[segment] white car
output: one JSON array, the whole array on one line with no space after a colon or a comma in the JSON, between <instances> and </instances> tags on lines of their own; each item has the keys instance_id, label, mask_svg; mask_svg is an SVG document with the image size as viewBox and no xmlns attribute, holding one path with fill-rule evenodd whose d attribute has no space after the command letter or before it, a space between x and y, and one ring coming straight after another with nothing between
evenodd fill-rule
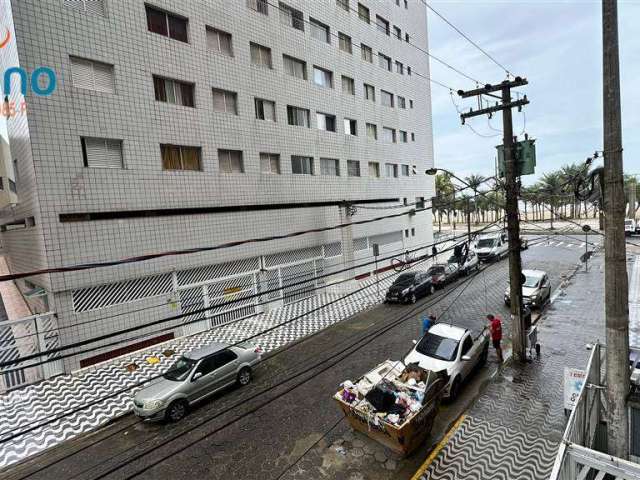
<instances>
[{"instance_id":1,"label":"white car","mask_svg":"<svg viewBox=\"0 0 640 480\"><path fill-rule=\"evenodd\" d=\"M624 224L625 236L629 236L636 233L637 229L637 227L636 223L634 219L625 219Z\"/></svg>"},{"instance_id":2,"label":"white car","mask_svg":"<svg viewBox=\"0 0 640 480\"><path fill-rule=\"evenodd\" d=\"M523 302L525 306L536 308L541 308L544 304L550 300L551 292L551 284L548 276L546 272L538 270L523 270L522 273L525 277L525 281L522 287ZM510 287L508 286L505 292L504 297L505 305L510 306Z\"/></svg>"},{"instance_id":3,"label":"white car","mask_svg":"<svg viewBox=\"0 0 640 480\"><path fill-rule=\"evenodd\" d=\"M484 364L487 360L489 344L489 336L484 329L476 339L472 337L472 332L465 328L443 323L432 326L406 357L404 361L405 365L416 362L421 367L435 372L445 370L449 378L445 393L450 399L454 399L459 393L462 383L476 367Z\"/></svg>"},{"instance_id":4,"label":"white car","mask_svg":"<svg viewBox=\"0 0 640 480\"><path fill-rule=\"evenodd\" d=\"M480 267L479 259L474 250L469 250L466 260L460 267L459 270L462 275L468 275L472 270L478 271ZM455 256L451 256L448 261L449 264L458 264L459 258Z\"/></svg>"},{"instance_id":5,"label":"white car","mask_svg":"<svg viewBox=\"0 0 640 480\"><path fill-rule=\"evenodd\" d=\"M508 244L506 236L503 232L496 232L492 233L481 234L475 245L475 249L480 261L485 263L502 259L508 255Z\"/></svg>"}]
</instances>

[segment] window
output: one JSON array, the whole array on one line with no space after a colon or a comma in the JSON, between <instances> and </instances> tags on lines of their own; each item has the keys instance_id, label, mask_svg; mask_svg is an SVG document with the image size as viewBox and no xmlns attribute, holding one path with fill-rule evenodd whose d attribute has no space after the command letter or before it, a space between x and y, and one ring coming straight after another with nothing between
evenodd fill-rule
<instances>
[{"instance_id":1,"label":"window","mask_svg":"<svg viewBox=\"0 0 640 480\"><path fill-rule=\"evenodd\" d=\"M385 127L383 127L383 136L382 138L384 143L396 143L396 130L391 128Z\"/></svg>"},{"instance_id":2,"label":"window","mask_svg":"<svg viewBox=\"0 0 640 480\"><path fill-rule=\"evenodd\" d=\"M247 6L251 9L265 15L268 15L268 0L247 0Z\"/></svg>"},{"instance_id":3,"label":"window","mask_svg":"<svg viewBox=\"0 0 640 480\"><path fill-rule=\"evenodd\" d=\"M160 144L161 149L162 165L164 170L188 170L197 171L201 170L201 147L181 146L164 144Z\"/></svg>"},{"instance_id":4,"label":"window","mask_svg":"<svg viewBox=\"0 0 640 480\"><path fill-rule=\"evenodd\" d=\"M402 75L404 75L404 66L401 62L397 61L395 62L396 68L396 72Z\"/></svg>"},{"instance_id":5,"label":"window","mask_svg":"<svg viewBox=\"0 0 640 480\"><path fill-rule=\"evenodd\" d=\"M411 67L409 66L405 67L407 68L407 75L411 76L412 72L411 71Z\"/></svg>"},{"instance_id":6,"label":"window","mask_svg":"<svg viewBox=\"0 0 640 480\"><path fill-rule=\"evenodd\" d=\"M237 106L237 93L220 89L213 89L213 101L214 111L218 112L231 113L235 115L239 114L238 113Z\"/></svg>"},{"instance_id":7,"label":"window","mask_svg":"<svg viewBox=\"0 0 640 480\"><path fill-rule=\"evenodd\" d=\"M345 118L344 119L344 130L346 135L350 135L355 136L357 135L357 121L353 119Z\"/></svg>"},{"instance_id":8,"label":"window","mask_svg":"<svg viewBox=\"0 0 640 480\"><path fill-rule=\"evenodd\" d=\"M349 12L350 10L349 0L337 0L337 5L346 11Z\"/></svg>"},{"instance_id":9,"label":"window","mask_svg":"<svg viewBox=\"0 0 640 480\"><path fill-rule=\"evenodd\" d=\"M408 9L408 0L404 0L404 5L405 9Z\"/></svg>"},{"instance_id":10,"label":"window","mask_svg":"<svg viewBox=\"0 0 640 480\"><path fill-rule=\"evenodd\" d=\"M412 109L414 108L414 104L412 99L409 100L410 108Z\"/></svg>"},{"instance_id":11,"label":"window","mask_svg":"<svg viewBox=\"0 0 640 480\"><path fill-rule=\"evenodd\" d=\"M218 156L219 168L221 172L226 173L244 173L243 156L242 151L234 150L230 150L218 149Z\"/></svg>"},{"instance_id":12,"label":"window","mask_svg":"<svg viewBox=\"0 0 640 480\"><path fill-rule=\"evenodd\" d=\"M371 85L365 83L364 86L364 95L365 99L375 102L375 87Z\"/></svg>"},{"instance_id":13,"label":"window","mask_svg":"<svg viewBox=\"0 0 640 480\"><path fill-rule=\"evenodd\" d=\"M232 57L233 56L232 39L232 35L226 32L210 27L206 27L206 41L208 50Z\"/></svg>"},{"instance_id":14,"label":"window","mask_svg":"<svg viewBox=\"0 0 640 480\"><path fill-rule=\"evenodd\" d=\"M409 236L409 229L405 229L405 238L408 238Z\"/></svg>"},{"instance_id":15,"label":"window","mask_svg":"<svg viewBox=\"0 0 640 480\"><path fill-rule=\"evenodd\" d=\"M283 54L284 70L290 75L301 79L306 80L307 78L306 62Z\"/></svg>"},{"instance_id":16,"label":"window","mask_svg":"<svg viewBox=\"0 0 640 480\"><path fill-rule=\"evenodd\" d=\"M403 143L407 143L408 139L408 136L406 131L399 130L400 136L400 142Z\"/></svg>"},{"instance_id":17,"label":"window","mask_svg":"<svg viewBox=\"0 0 640 480\"><path fill-rule=\"evenodd\" d=\"M188 19L157 9L146 4L145 8L147 17L147 25L150 32L156 33L177 40L184 42L188 42L187 29Z\"/></svg>"},{"instance_id":18,"label":"window","mask_svg":"<svg viewBox=\"0 0 640 480\"><path fill-rule=\"evenodd\" d=\"M265 120L269 120L275 122L276 120L275 102L263 99L255 98L254 102L255 106L256 119Z\"/></svg>"},{"instance_id":19,"label":"window","mask_svg":"<svg viewBox=\"0 0 640 480\"><path fill-rule=\"evenodd\" d=\"M397 97L397 101L398 107L402 109L406 109L406 98L398 95Z\"/></svg>"},{"instance_id":20,"label":"window","mask_svg":"<svg viewBox=\"0 0 640 480\"><path fill-rule=\"evenodd\" d=\"M309 19L311 37L324 42L330 44L330 31L329 26L322 23L312 18Z\"/></svg>"},{"instance_id":21,"label":"window","mask_svg":"<svg viewBox=\"0 0 640 480\"><path fill-rule=\"evenodd\" d=\"M370 177L379 178L380 176L380 164L377 162L368 162L368 169L369 175Z\"/></svg>"},{"instance_id":22,"label":"window","mask_svg":"<svg viewBox=\"0 0 640 480\"><path fill-rule=\"evenodd\" d=\"M339 163L339 159L320 158L321 175L330 176L339 176L340 174Z\"/></svg>"},{"instance_id":23,"label":"window","mask_svg":"<svg viewBox=\"0 0 640 480\"><path fill-rule=\"evenodd\" d=\"M81 140L84 166L94 168L123 168L122 140L112 139L83 137Z\"/></svg>"},{"instance_id":24,"label":"window","mask_svg":"<svg viewBox=\"0 0 640 480\"><path fill-rule=\"evenodd\" d=\"M385 19L382 17L378 15L376 15L376 25L378 30L387 35L389 35L390 31L389 26L389 22Z\"/></svg>"},{"instance_id":25,"label":"window","mask_svg":"<svg viewBox=\"0 0 640 480\"><path fill-rule=\"evenodd\" d=\"M336 119L335 115L333 115L317 112L316 114L317 128L320 130L335 132L336 130Z\"/></svg>"},{"instance_id":26,"label":"window","mask_svg":"<svg viewBox=\"0 0 640 480\"><path fill-rule=\"evenodd\" d=\"M405 36L405 40L408 44L410 41L410 37L408 33L406 33Z\"/></svg>"},{"instance_id":27,"label":"window","mask_svg":"<svg viewBox=\"0 0 640 480\"><path fill-rule=\"evenodd\" d=\"M72 76L72 82L74 87L82 88L107 93L115 93L114 67L112 65L76 57L70 57Z\"/></svg>"},{"instance_id":28,"label":"window","mask_svg":"<svg viewBox=\"0 0 640 480\"><path fill-rule=\"evenodd\" d=\"M288 123L289 125L306 127L309 128L310 126L310 114L309 110L293 106L287 106Z\"/></svg>"},{"instance_id":29,"label":"window","mask_svg":"<svg viewBox=\"0 0 640 480\"><path fill-rule=\"evenodd\" d=\"M358 14L359 18L367 23L370 23L370 14L369 9L365 6L359 3L358 6Z\"/></svg>"},{"instance_id":30,"label":"window","mask_svg":"<svg viewBox=\"0 0 640 480\"><path fill-rule=\"evenodd\" d=\"M385 166L386 176L389 177L398 178L398 164L386 163Z\"/></svg>"},{"instance_id":31,"label":"window","mask_svg":"<svg viewBox=\"0 0 640 480\"><path fill-rule=\"evenodd\" d=\"M266 174L281 174L280 163L280 155L272 153L260 153L260 165L261 173Z\"/></svg>"},{"instance_id":32,"label":"window","mask_svg":"<svg viewBox=\"0 0 640 480\"><path fill-rule=\"evenodd\" d=\"M366 124L366 129L367 137L374 140L377 140L377 125L369 123Z\"/></svg>"},{"instance_id":33,"label":"window","mask_svg":"<svg viewBox=\"0 0 640 480\"><path fill-rule=\"evenodd\" d=\"M333 88L333 75L331 71L315 66L313 68L313 80L316 85L326 88Z\"/></svg>"},{"instance_id":34,"label":"window","mask_svg":"<svg viewBox=\"0 0 640 480\"><path fill-rule=\"evenodd\" d=\"M349 177L360 177L361 175L360 166L360 162L355 160L347 160L347 172Z\"/></svg>"},{"instance_id":35,"label":"window","mask_svg":"<svg viewBox=\"0 0 640 480\"><path fill-rule=\"evenodd\" d=\"M153 76L155 98L157 101L190 107L194 107L194 84L165 78L157 76Z\"/></svg>"},{"instance_id":36,"label":"window","mask_svg":"<svg viewBox=\"0 0 640 480\"><path fill-rule=\"evenodd\" d=\"M409 165L403 165L405 164L401 165L401 175L405 177L408 177L409 175Z\"/></svg>"},{"instance_id":37,"label":"window","mask_svg":"<svg viewBox=\"0 0 640 480\"><path fill-rule=\"evenodd\" d=\"M280 20L282 24L287 25L299 30L304 31L304 19L303 12L299 10L295 9L284 3L279 2L280 16Z\"/></svg>"},{"instance_id":38,"label":"window","mask_svg":"<svg viewBox=\"0 0 640 480\"><path fill-rule=\"evenodd\" d=\"M361 55L363 60L369 62L369 63L373 63L373 53L371 47L367 46L368 45L361 44L360 49L361 47Z\"/></svg>"},{"instance_id":39,"label":"window","mask_svg":"<svg viewBox=\"0 0 640 480\"><path fill-rule=\"evenodd\" d=\"M471 336L467 336L463 342L462 348L461 351L461 356L465 355L470 351L473 346L473 340Z\"/></svg>"},{"instance_id":40,"label":"window","mask_svg":"<svg viewBox=\"0 0 640 480\"><path fill-rule=\"evenodd\" d=\"M402 39L401 29L397 26L393 25L394 34L398 39Z\"/></svg>"},{"instance_id":41,"label":"window","mask_svg":"<svg viewBox=\"0 0 640 480\"><path fill-rule=\"evenodd\" d=\"M411 136L412 141L415 141L415 132L414 134L412 131Z\"/></svg>"},{"instance_id":42,"label":"window","mask_svg":"<svg viewBox=\"0 0 640 480\"><path fill-rule=\"evenodd\" d=\"M392 71L392 62L391 58L379 52L378 54L379 62L380 67L381 67L389 71Z\"/></svg>"},{"instance_id":43,"label":"window","mask_svg":"<svg viewBox=\"0 0 640 480\"><path fill-rule=\"evenodd\" d=\"M339 49L350 54L352 54L352 41L351 37L343 33L339 33Z\"/></svg>"},{"instance_id":44,"label":"window","mask_svg":"<svg viewBox=\"0 0 640 480\"><path fill-rule=\"evenodd\" d=\"M343 75L342 78L342 91L347 94L354 95L355 95L355 86L354 79Z\"/></svg>"},{"instance_id":45,"label":"window","mask_svg":"<svg viewBox=\"0 0 640 480\"><path fill-rule=\"evenodd\" d=\"M251 62L252 64L272 69L271 49L251 42L250 45L250 50Z\"/></svg>"},{"instance_id":46,"label":"window","mask_svg":"<svg viewBox=\"0 0 640 480\"><path fill-rule=\"evenodd\" d=\"M383 106L392 107L393 109L394 105L394 96L392 93L382 90L380 91L381 95L381 102Z\"/></svg>"},{"instance_id":47,"label":"window","mask_svg":"<svg viewBox=\"0 0 640 480\"><path fill-rule=\"evenodd\" d=\"M313 157L301 156L292 155L291 159L292 173L295 174L300 174L313 175Z\"/></svg>"}]
</instances>

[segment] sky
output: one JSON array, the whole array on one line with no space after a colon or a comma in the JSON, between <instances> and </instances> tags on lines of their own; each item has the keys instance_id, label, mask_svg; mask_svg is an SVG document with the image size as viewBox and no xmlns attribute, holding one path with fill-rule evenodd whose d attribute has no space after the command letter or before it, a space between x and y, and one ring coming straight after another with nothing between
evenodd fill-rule
<instances>
[{"instance_id":1,"label":"sky","mask_svg":"<svg viewBox=\"0 0 640 480\"><path fill-rule=\"evenodd\" d=\"M523 177L524 184L531 184L542 174L575 162L582 162L597 150L602 150L602 53L601 2L590 0L551 1L547 0L431 0L431 5L514 74L528 79L529 85L518 89L526 94L531 103L524 108L524 114L514 111L514 134L521 134L523 130L536 139L537 157L536 175ZM432 84L435 165L447 168L461 177L474 173L494 175L495 146L501 143L502 116L494 116L490 124L485 115L466 122L472 127L462 126L448 89ZM620 50L624 170L628 173L640 173L640 90L637 86L640 75L640 38L637 34L637 26L640 22L640 0L619 0L618 7ZM482 83L499 83L507 74L430 11L428 29L431 53ZM475 84L431 59L431 77L457 90L475 88ZM478 108L473 99L461 99L456 93L453 98L459 109Z\"/></svg>"}]
</instances>

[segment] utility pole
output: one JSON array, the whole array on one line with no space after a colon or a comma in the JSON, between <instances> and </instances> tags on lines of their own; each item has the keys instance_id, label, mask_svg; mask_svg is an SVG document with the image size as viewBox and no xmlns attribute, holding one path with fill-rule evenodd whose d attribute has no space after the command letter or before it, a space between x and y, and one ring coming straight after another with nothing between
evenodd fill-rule
<instances>
[{"instance_id":1,"label":"utility pole","mask_svg":"<svg viewBox=\"0 0 640 480\"><path fill-rule=\"evenodd\" d=\"M603 0L602 6L603 28L603 74L604 180L605 254L605 306L606 328L606 374L608 409L607 429L609 454L627 460L629 451L628 444L629 438L628 415L626 401L630 390L629 349L628 281L626 263L626 244L624 232L625 205L622 150L617 7L617 0Z\"/></svg>"},{"instance_id":2,"label":"utility pole","mask_svg":"<svg viewBox=\"0 0 640 480\"><path fill-rule=\"evenodd\" d=\"M512 342L513 354L516 359L522 362L526 362L526 334L523 320L522 283L522 269L520 251L520 235L518 197L517 170L512 120L512 107L520 109L529 102L526 96L521 100L511 101L511 89L529 84L526 79L517 77L512 81L506 80L498 85L490 85L470 91L458 91L459 96L465 98L485 95L501 100L501 104L497 102L495 106L474 110L461 114L463 125L466 119L481 115L491 115L495 112L502 112L503 122L503 140L505 167L506 210L509 251L510 296L512 327ZM501 92L500 96L491 92Z\"/></svg>"}]
</instances>

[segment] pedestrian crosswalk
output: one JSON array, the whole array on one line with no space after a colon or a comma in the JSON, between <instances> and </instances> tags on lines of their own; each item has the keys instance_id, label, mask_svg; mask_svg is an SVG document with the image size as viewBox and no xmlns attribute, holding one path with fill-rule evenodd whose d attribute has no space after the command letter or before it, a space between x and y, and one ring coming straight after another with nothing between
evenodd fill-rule
<instances>
[{"instance_id":1,"label":"pedestrian crosswalk","mask_svg":"<svg viewBox=\"0 0 640 480\"><path fill-rule=\"evenodd\" d=\"M536 240L529 243L529 248L552 247L559 247L571 249L584 249L586 244L585 242L575 242L552 240Z\"/></svg>"}]
</instances>

